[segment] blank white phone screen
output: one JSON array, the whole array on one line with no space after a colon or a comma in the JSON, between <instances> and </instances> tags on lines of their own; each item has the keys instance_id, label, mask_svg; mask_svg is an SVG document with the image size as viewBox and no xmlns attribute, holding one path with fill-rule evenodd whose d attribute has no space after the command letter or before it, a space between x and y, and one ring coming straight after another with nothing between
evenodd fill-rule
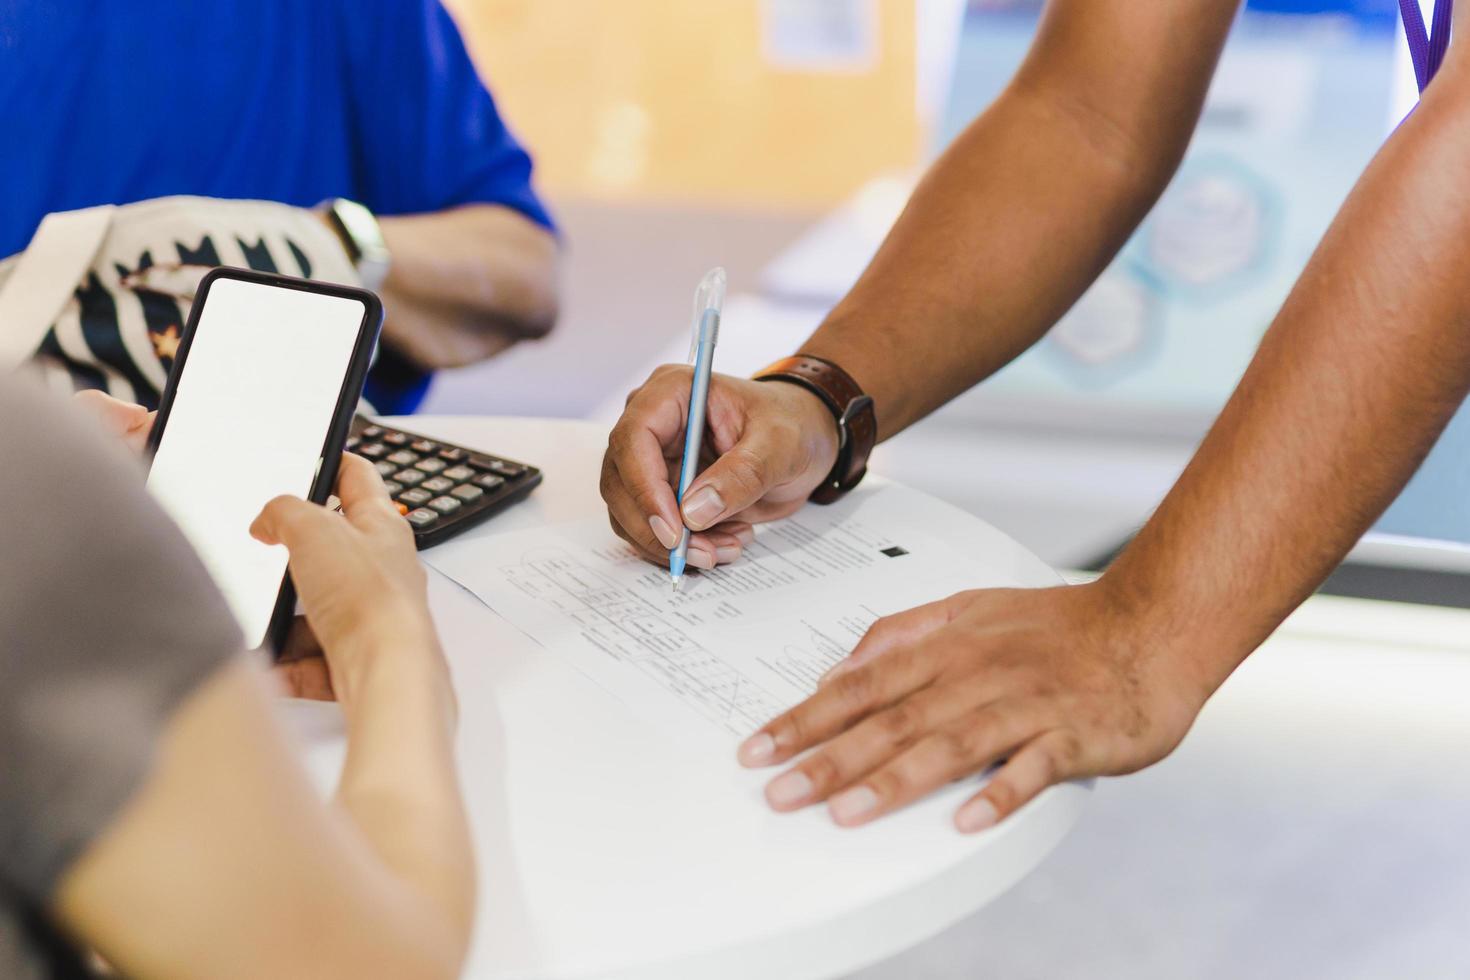
<instances>
[{"instance_id":1,"label":"blank white phone screen","mask_svg":"<svg viewBox=\"0 0 1470 980\"><path fill-rule=\"evenodd\" d=\"M268 501L283 493L305 498L310 491L366 310L357 300L225 278L212 282L182 368L174 400L148 478L149 490L188 537L226 598L251 648L262 645L284 578L288 556L282 546L267 546L250 537L249 527Z\"/></svg>"}]
</instances>

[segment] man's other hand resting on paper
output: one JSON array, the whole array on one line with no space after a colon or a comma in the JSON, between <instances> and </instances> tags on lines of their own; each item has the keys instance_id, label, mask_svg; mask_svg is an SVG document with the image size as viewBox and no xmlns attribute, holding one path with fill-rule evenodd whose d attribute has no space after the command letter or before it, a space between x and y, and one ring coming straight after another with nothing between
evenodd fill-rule
<instances>
[{"instance_id":1,"label":"man's other hand resting on paper","mask_svg":"<svg viewBox=\"0 0 1470 980\"><path fill-rule=\"evenodd\" d=\"M852 827L873 820L955 780L1006 759L990 782L956 811L956 827L968 832L987 828L1053 783L1084 775L1134 772L1163 758L1181 741L1209 692L1208 686L1185 675L1180 661L1163 656L1157 639L1139 633L1104 583L1039 590L971 590L876 621L850 655L826 674L814 696L766 725L739 748L739 760L748 767L780 765L815 749L765 787L770 806L784 812L825 801L836 823Z\"/></svg>"}]
</instances>

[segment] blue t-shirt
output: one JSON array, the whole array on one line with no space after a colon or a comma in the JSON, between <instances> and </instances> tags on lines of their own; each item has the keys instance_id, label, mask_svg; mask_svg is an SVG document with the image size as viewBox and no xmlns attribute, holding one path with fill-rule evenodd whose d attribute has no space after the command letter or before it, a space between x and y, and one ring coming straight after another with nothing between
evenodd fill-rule
<instances>
[{"instance_id":1,"label":"blue t-shirt","mask_svg":"<svg viewBox=\"0 0 1470 980\"><path fill-rule=\"evenodd\" d=\"M3 0L0 4L0 225L0 258L23 249L45 213L180 194L269 200L309 207L329 197L348 197L384 215L428 212L471 203L506 204L549 228L550 219L531 187L531 160L502 123L451 19L437 0ZM371 396L384 411L412 410L427 388L427 378L402 378L380 378Z\"/></svg>"}]
</instances>

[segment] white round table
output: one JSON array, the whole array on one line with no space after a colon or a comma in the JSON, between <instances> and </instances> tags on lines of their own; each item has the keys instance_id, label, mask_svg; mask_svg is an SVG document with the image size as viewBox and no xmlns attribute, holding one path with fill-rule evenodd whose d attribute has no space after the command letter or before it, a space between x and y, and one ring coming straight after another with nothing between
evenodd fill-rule
<instances>
[{"instance_id":1,"label":"white round table","mask_svg":"<svg viewBox=\"0 0 1470 980\"><path fill-rule=\"evenodd\" d=\"M996 829L970 838L953 831L949 816L971 788L960 784L865 829L839 830L819 807L784 817L767 809L760 791L769 774L743 771L732 757L695 760L560 658L522 634L450 580L431 571L431 599L460 702L460 766L477 848L481 904L467 976L478 978L668 978L797 980L839 976L904 950L975 911L1027 874L1069 832L1089 792L1086 783L1054 787ZM400 420L404 428L540 466L546 479L530 498L469 533L486 539L500 532L605 513L596 489L606 430L591 423L525 419L418 417ZM341 719L334 706L288 701L282 706L320 786L333 786L343 754ZM962 544L1001 558L1021 587L1056 584L1055 573L1002 533L976 520L951 530Z\"/></svg>"}]
</instances>

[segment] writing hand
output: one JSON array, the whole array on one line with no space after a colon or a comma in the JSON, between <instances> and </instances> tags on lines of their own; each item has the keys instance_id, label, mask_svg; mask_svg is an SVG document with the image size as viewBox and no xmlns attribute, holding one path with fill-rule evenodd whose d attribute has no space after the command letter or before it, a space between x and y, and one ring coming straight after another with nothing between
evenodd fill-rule
<instances>
[{"instance_id":1,"label":"writing hand","mask_svg":"<svg viewBox=\"0 0 1470 980\"><path fill-rule=\"evenodd\" d=\"M630 395L623 415L611 433L601 475L601 491L614 531L652 561L666 565L669 550L676 546L682 525L690 528L689 565L707 569L734 560L752 539L751 524L786 516L798 509L833 466L837 451L836 422L818 397L792 384L745 380L717 374L712 376L707 411L706 466L691 485L680 511L675 490L681 462L692 368L666 365L656 370L645 384Z\"/></svg>"}]
</instances>

